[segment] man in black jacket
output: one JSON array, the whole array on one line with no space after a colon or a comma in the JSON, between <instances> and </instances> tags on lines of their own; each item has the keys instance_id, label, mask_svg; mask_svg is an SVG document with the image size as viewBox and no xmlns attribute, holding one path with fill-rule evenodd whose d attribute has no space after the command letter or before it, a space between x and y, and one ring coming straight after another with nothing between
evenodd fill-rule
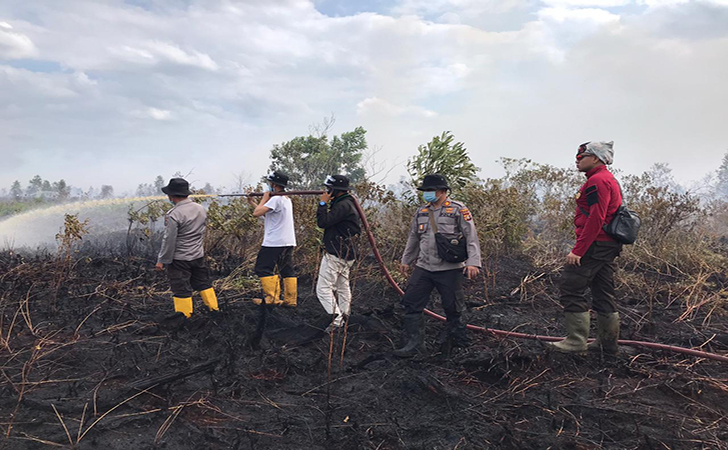
<instances>
[{"instance_id":1,"label":"man in black jacket","mask_svg":"<svg viewBox=\"0 0 728 450\"><path fill-rule=\"evenodd\" d=\"M360 220L352 197L349 192L351 189L348 178L342 175L334 175L327 178L324 185L327 189L326 193L322 194L317 210L317 226L324 229L324 240L325 251L320 267L317 285L317 296L326 311L333 318L331 327L339 327L343 324L344 316L350 315L351 295L349 283L349 274L356 255L354 237L360 234L361 230Z\"/></svg>"}]
</instances>

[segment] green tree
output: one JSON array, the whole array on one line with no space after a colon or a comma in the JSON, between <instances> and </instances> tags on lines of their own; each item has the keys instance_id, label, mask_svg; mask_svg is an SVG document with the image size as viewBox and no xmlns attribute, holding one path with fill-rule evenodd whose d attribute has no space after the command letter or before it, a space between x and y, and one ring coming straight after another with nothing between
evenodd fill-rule
<instances>
[{"instance_id":1,"label":"green tree","mask_svg":"<svg viewBox=\"0 0 728 450\"><path fill-rule=\"evenodd\" d=\"M48 180L44 180L42 184L41 191L45 192L49 192L53 190L51 184Z\"/></svg>"},{"instance_id":2,"label":"green tree","mask_svg":"<svg viewBox=\"0 0 728 450\"><path fill-rule=\"evenodd\" d=\"M99 195L100 198L105 199L113 197L114 193L114 188L110 185L102 185L101 187L101 191Z\"/></svg>"},{"instance_id":3,"label":"green tree","mask_svg":"<svg viewBox=\"0 0 728 450\"><path fill-rule=\"evenodd\" d=\"M418 154L408 160L407 167L413 185L418 186L426 175L435 173L445 176L453 192L457 195L468 185L478 180L476 174L480 170L471 160L466 148L462 142L454 142L454 135L449 131L445 131L439 136L435 136L428 144L418 146Z\"/></svg>"},{"instance_id":4,"label":"green tree","mask_svg":"<svg viewBox=\"0 0 728 450\"><path fill-rule=\"evenodd\" d=\"M17 179L12 185L10 189L10 194L12 198L16 201L20 200L22 196L23 192L20 182Z\"/></svg>"},{"instance_id":5,"label":"green tree","mask_svg":"<svg viewBox=\"0 0 728 450\"><path fill-rule=\"evenodd\" d=\"M43 183L43 179L38 175L37 175L30 180L28 185L27 192L29 195L33 195L41 191L42 191Z\"/></svg>"},{"instance_id":6,"label":"green tree","mask_svg":"<svg viewBox=\"0 0 728 450\"><path fill-rule=\"evenodd\" d=\"M53 182L53 190L58 193L59 200L64 200L68 199L70 195L71 187L66 183L64 179L62 179L57 182Z\"/></svg>"},{"instance_id":7,"label":"green tree","mask_svg":"<svg viewBox=\"0 0 728 450\"><path fill-rule=\"evenodd\" d=\"M716 190L720 197L728 198L728 151L724 156L722 160L722 164L717 171L717 183Z\"/></svg>"},{"instance_id":8,"label":"green tree","mask_svg":"<svg viewBox=\"0 0 728 450\"><path fill-rule=\"evenodd\" d=\"M164 180L161 175L159 175L155 178L154 185L154 192L150 195L159 195L162 193L161 188L165 186L166 184Z\"/></svg>"},{"instance_id":9,"label":"green tree","mask_svg":"<svg viewBox=\"0 0 728 450\"><path fill-rule=\"evenodd\" d=\"M365 170L362 165L363 152L367 149L366 130L361 127L356 127L353 131L344 133L329 140L325 132L318 136L296 137L290 141L275 145L270 153L271 161L270 170L280 170L290 175L289 186L296 189L318 189L328 175L341 174L348 176L352 184L365 179Z\"/></svg>"}]
</instances>

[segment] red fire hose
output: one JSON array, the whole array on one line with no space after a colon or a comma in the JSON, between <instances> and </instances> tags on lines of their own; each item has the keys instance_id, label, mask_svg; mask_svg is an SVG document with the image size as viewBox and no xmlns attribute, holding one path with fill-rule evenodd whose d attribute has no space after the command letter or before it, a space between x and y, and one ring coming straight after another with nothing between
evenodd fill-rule
<instances>
[{"instance_id":1,"label":"red fire hose","mask_svg":"<svg viewBox=\"0 0 728 450\"><path fill-rule=\"evenodd\" d=\"M627 340L618 340L619 345L641 347L678 353L725 362L728 362L728 356L675 346L650 342ZM399 295L404 295L404 292L391 275L378 249L375 239L362 208L357 199L352 195L358 213L375 257L386 279ZM488 333L498 336L523 339L530 339L549 342L561 341L564 338L514 332L483 327L468 324L466 328L476 331ZM281 193L283 195L320 195L324 191L289 191ZM425 308L424 313L443 322L446 318ZM262 193L241 194L243 195L254 196L262 196ZM235 195L220 195L222 196L241 196Z\"/></svg>"}]
</instances>

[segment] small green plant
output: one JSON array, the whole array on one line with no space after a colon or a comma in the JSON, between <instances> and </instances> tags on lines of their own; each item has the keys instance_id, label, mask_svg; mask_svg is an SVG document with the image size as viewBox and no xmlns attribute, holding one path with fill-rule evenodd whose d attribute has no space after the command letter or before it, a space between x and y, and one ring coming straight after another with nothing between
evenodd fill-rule
<instances>
[{"instance_id":1,"label":"small green plant","mask_svg":"<svg viewBox=\"0 0 728 450\"><path fill-rule=\"evenodd\" d=\"M72 256L73 250L75 245L82 240L84 235L88 234L88 230L89 220L87 219L80 221L77 214L64 214L64 225L60 232L56 234L55 238L59 246L58 251L63 260L70 261Z\"/></svg>"}]
</instances>

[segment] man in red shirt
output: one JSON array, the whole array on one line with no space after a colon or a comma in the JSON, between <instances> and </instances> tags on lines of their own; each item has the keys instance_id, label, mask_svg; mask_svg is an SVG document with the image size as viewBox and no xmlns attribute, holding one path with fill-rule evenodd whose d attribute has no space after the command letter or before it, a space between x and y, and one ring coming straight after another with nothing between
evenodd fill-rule
<instances>
[{"instance_id":1,"label":"man in red shirt","mask_svg":"<svg viewBox=\"0 0 728 450\"><path fill-rule=\"evenodd\" d=\"M589 349L616 355L619 332L619 317L615 300L614 274L617 268L615 261L623 246L604 231L603 227L611 221L622 203L621 188L608 167L613 161L613 142L587 142L579 147L576 157L577 170L586 174L587 180L576 196L576 209L574 222L576 229L576 244L566 258L566 265L562 274L561 301L564 308L567 337L563 340L549 345L554 349L563 352L583 352ZM597 314L597 338L593 343L587 344L589 333L590 315L585 293L587 288L591 288L593 307Z\"/></svg>"}]
</instances>

